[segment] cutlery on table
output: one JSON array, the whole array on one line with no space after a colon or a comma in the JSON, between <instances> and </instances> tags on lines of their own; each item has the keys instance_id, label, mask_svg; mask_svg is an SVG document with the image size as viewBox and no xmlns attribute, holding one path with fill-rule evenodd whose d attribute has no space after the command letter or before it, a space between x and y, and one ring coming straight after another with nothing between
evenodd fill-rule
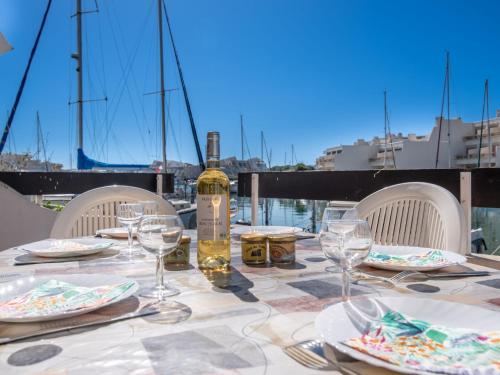
<instances>
[{"instance_id":1,"label":"cutlery on table","mask_svg":"<svg viewBox=\"0 0 500 375\"><path fill-rule=\"evenodd\" d=\"M391 281L396 283L410 277L417 279L425 280L440 279L453 278L468 277L472 277L489 276L497 272L483 271L472 271L440 273L426 273L418 271L404 271L397 274L390 278Z\"/></svg>"},{"instance_id":2,"label":"cutlery on table","mask_svg":"<svg viewBox=\"0 0 500 375\"><path fill-rule=\"evenodd\" d=\"M128 313L109 319L109 316L102 316L102 318L83 323L79 322L78 317L74 318L67 318L75 323L72 324L69 322L65 324L63 320L58 321L59 325L52 322L47 327L25 335L10 337L0 337L0 345L24 339L41 336L54 333L66 331L100 325L104 325L115 322L120 321L156 314L161 311L155 307L156 301L150 303L135 311Z\"/></svg>"},{"instance_id":3,"label":"cutlery on table","mask_svg":"<svg viewBox=\"0 0 500 375\"><path fill-rule=\"evenodd\" d=\"M368 275L363 273L357 273L358 278L355 282L372 279L377 280L391 284L394 286L405 279L410 277L415 279L424 280L443 279L452 278L471 277L490 276L496 274L500 272L484 271L472 271L440 273L426 273L418 271L411 271L407 270L398 273L389 278L385 277L372 275Z\"/></svg>"},{"instance_id":4,"label":"cutlery on table","mask_svg":"<svg viewBox=\"0 0 500 375\"><path fill-rule=\"evenodd\" d=\"M283 351L293 359L306 367L317 370L336 370L348 375L360 375L360 373L337 362L334 362L328 359L325 352L324 343L318 340L307 340L283 348Z\"/></svg>"}]
</instances>

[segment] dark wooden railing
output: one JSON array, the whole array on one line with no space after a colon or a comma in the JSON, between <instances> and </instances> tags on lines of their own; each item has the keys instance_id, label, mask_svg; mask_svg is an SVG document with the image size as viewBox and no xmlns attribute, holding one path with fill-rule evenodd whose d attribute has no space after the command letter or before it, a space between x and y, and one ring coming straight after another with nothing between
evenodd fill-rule
<instances>
[{"instance_id":1,"label":"dark wooden railing","mask_svg":"<svg viewBox=\"0 0 500 375\"><path fill-rule=\"evenodd\" d=\"M446 188L460 201L461 172L471 172L471 206L476 207L500 207L500 168L483 168L470 170L450 169L408 170L394 170L326 171L282 172L259 172L258 196L264 198L278 198L324 200L359 201L374 192L388 186L405 182L426 182L435 184ZM239 173L238 178L238 196L245 197L251 197L251 173Z\"/></svg>"},{"instance_id":2,"label":"dark wooden railing","mask_svg":"<svg viewBox=\"0 0 500 375\"><path fill-rule=\"evenodd\" d=\"M59 194L79 194L92 189L104 186L115 185L124 185L137 187L154 192L159 192L159 187L161 186L162 193L169 193L174 191L174 181L173 174L164 173L162 174L150 173L118 172L86 172L76 171L74 172L0 172L0 181L6 184L17 191L21 194L26 195Z\"/></svg>"}]
</instances>

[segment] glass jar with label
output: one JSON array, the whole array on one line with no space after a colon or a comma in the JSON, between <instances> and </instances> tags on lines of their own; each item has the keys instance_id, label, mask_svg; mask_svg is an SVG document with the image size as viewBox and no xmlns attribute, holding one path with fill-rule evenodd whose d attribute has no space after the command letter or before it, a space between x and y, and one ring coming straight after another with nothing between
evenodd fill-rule
<instances>
[{"instance_id":1,"label":"glass jar with label","mask_svg":"<svg viewBox=\"0 0 500 375\"><path fill-rule=\"evenodd\" d=\"M183 235L176 249L171 253L165 257L165 266L169 265L181 266L185 266L189 265L190 253L190 245L191 239L189 236Z\"/></svg>"},{"instance_id":2,"label":"glass jar with label","mask_svg":"<svg viewBox=\"0 0 500 375\"><path fill-rule=\"evenodd\" d=\"M270 259L271 263L282 264L290 264L295 262L295 248L296 236L292 234L278 234L274 235L268 235Z\"/></svg>"},{"instance_id":3,"label":"glass jar with label","mask_svg":"<svg viewBox=\"0 0 500 375\"><path fill-rule=\"evenodd\" d=\"M265 264L267 259L267 243L266 236L262 234L256 233L245 233L247 234L242 234L240 238L241 242L242 254L242 259L245 264L253 265L260 264Z\"/></svg>"}]
</instances>

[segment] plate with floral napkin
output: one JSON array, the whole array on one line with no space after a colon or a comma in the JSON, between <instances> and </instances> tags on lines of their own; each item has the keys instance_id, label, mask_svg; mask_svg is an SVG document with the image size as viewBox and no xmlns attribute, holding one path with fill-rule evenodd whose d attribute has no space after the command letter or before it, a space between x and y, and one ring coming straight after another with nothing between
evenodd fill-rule
<instances>
[{"instance_id":1,"label":"plate with floral napkin","mask_svg":"<svg viewBox=\"0 0 500 375\"><path fill-rule=\"evenodd\" d=\"M85 274L67 275L29 276L0 284L0 321L17 323L54 320L83 314L117 302L129 297L138 290L138 282L124 277L113 275Z\"/></svg>"},{"instance_id":2,"label":"plate with floral napkin","mask_svg":"<svg viewBox=\"0 0 500 375\"><path fill-rule=\"evenodd\" d=\"M316 319L316 329L326 342L345 354L372 365L403 373L420 374L444 374L483 375L500 373L500 324L499 313L473 306L443 301L404 297L382 297L380 298L363 298L333 305L322 311Z\"/></svg>"},{"instance_id":3,"label":"plate with floral napkin","mask_svg":"<svg viewBox=\"0 0 500 375\"><path fill-rule=\"evenodd\" d=\"M364 264L377 268L399 271L403 271L407 270L414 271L426 271L435 270L453 265L461 264L466 262L466 258L460 254L445 250L408 246L395 246L373 245L368 257L365 259Z\"/></svg>"}]
</instances>

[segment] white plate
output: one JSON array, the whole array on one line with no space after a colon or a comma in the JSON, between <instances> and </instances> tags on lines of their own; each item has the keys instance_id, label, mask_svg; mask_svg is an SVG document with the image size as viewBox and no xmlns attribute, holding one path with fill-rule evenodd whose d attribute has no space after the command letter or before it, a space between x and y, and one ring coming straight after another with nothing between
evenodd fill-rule
<instances>
[{"instance_id":1,"label":"white plate","mask_svg":"<svg viewBox=\"0 0 500 375\"><path fill-rule=\"evenodd\" d=\"M49 239L18 246L18 248L26 251L36 256L45 257L52 257L56 258L82 256L95 254L114 245L116 242L110 240L99 238L89 238L59 239Z\"/></svg>"},{"instance_id":2,"label":"white plate","mask_svg":"<svg viewBox=\"0 0 500 375\"><path fill-rule=\"evenodd\" d=\"M399 297L381 297L379 298L358 298L349 302L339 303L328 307L317 316L315 323L316 330L323 340L340 351L356 359L379 367L383 367L397 372L413 374L436 374L428 372L416 372L412 369L400 367L360 352L341 343L350 338L360 337L369 326L370 322L377 322L389 308L398 311L418 319L452 328L461 328L470 329L479 332L486 332L500 329L500 313L473 306L462 304L423 298Z\"/></svg>"},{"instance_id":3,"label":"white plate","mask_svg":"<svg viewBox=\"0 0 500 375\"><path fill-rule=\"evenodd\" d=\"M377 268L398 271L403 271L407 270L412 271L426 271L435 270L457 264L465 263L467 260L463 255L449 251L443 250L439 250L448 263L438 263L434 265L420 266L388 265L390 264L374 262L364 262L364 264L375 268ZM421 254L434 249L420 247L406 246L395 246L373 245L371 250L382 254L399 255Z\"/></svg>"},{"instance_id":4,"label":"white plate","mask_svg":"<svg viewBox=\"0 0 500 375\"><path fill-rule=\"evenodd\" d=\"M231 229L231 234L239 238L243 234L247 233L256 232L268 235L275 234L293 234L298 233L303 231L302 229L297 227L283 226L236 226Z\"/></svg>"},{"instance_id":5,"label":"white plate","mask_svg":"<svg viewBox=\"0 0 500 375\"><path fill-rule=\"evenodd\" d=\"M137 291L139 286L137 282L124 277L115 275L93 274L85 274L59 275L38 276L28 276L0 284L0 303L4 301L13 299L37 287L37 286L50 280L55 280L72 284L83 287L96 287L101 285L120 284L126 282L133 281L134 285L124 293L113 300L100 305L62 313L61 312L44 315L26 317L1 319L1 321L17 323L45 321L60 319L71 317L84 314L118 302L131 296Z\"/></svg>"},{"instance_id":6,"label":"white plate","mask_svg":"<svg viewBox=\"0 0 500 375\"><path fill-rule=\"evenodd\" d=\"M116 227L118 228L111 228L101 229L97 231L97 234L102 235L108 236L114 238L123 239L127 239L128 237L128 231L126 228L120 227ZM136 237L137 233L137 229L135 226L132 231L133 238L134 237Z\"/></svg>"}]
</instances>

